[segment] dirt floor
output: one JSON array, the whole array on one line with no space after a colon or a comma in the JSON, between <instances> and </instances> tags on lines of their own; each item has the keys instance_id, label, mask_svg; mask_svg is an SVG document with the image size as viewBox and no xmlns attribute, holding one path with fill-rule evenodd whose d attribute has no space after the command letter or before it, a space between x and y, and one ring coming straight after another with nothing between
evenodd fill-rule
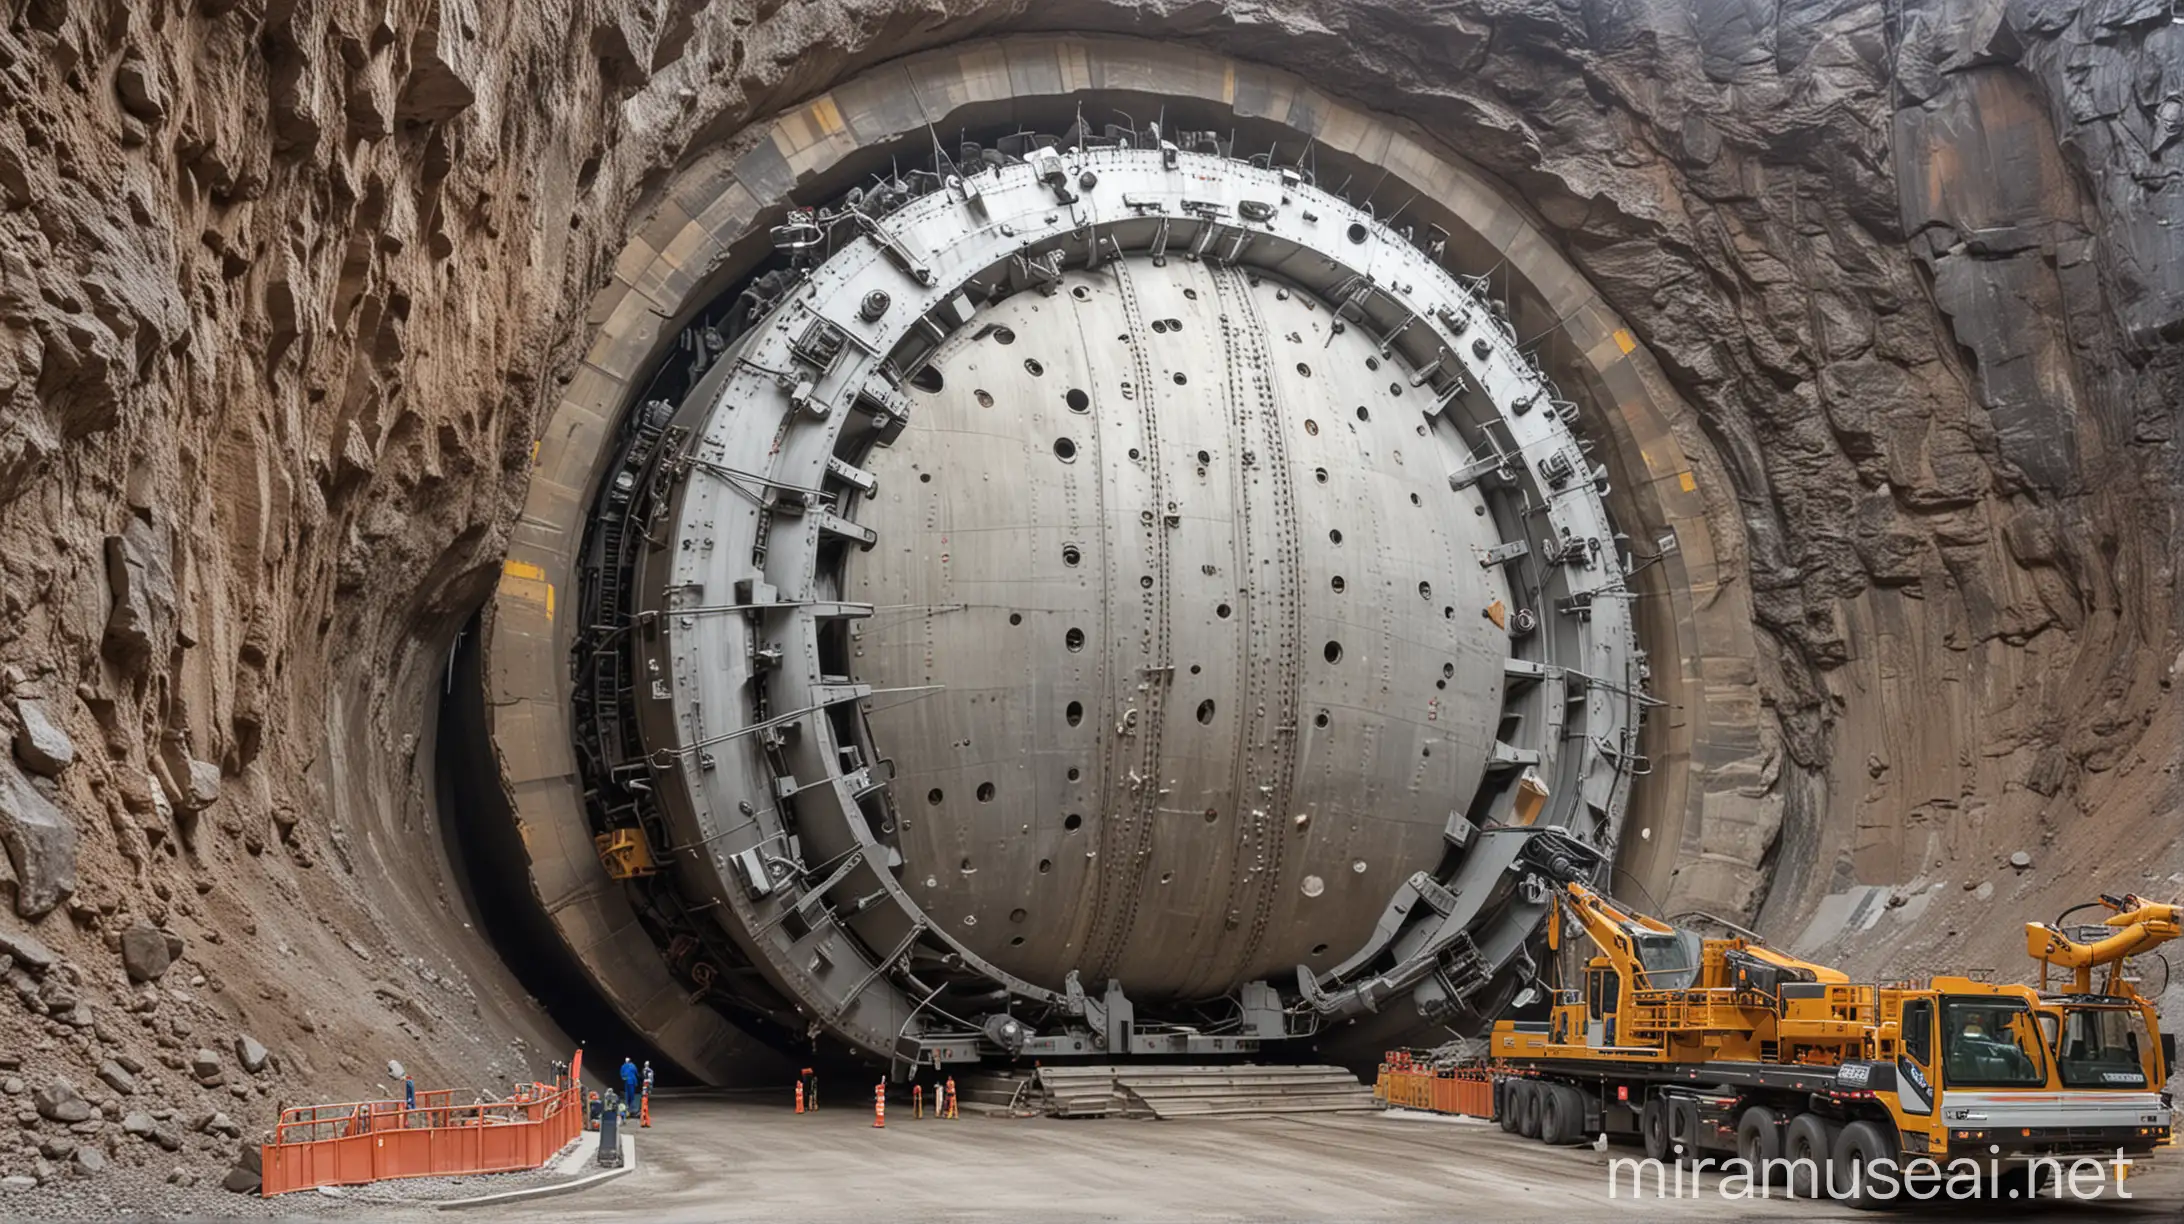
<instances>
[{"instance_id":1,"label":"dirt floor","mask_svg":"<svg viewBox=\"0 0 2184 1224\"><path fill-rule=\"evenodd\" d=\"M590 1191L537 1204L473 1209L464 1215L482 1221L537 1218L547 1206L556 1220L832 1222L928 1221L1289 1221L1610 1220L1633 1212L1661 1219L1870 1219L1829 1203L1724 1200L1711 1183L1701 1196L1681 1200L1608 1198L1608 1163L1636 1150L1552 1149L1484 1125L1428 1116L1350 1115L1170 1122L1111 1120L1007 1120L967 1116L956 1122L915 1121L893 1108L885 1131L873 1131L868 1112L835 1108L800 1118L782 1104L700 1097L657 1109L637 1172ZM1918 1215L1942 1220L2174 1220L2184 1199L2184 1156L2171 1156L2167 1166L2130 1181L2131 1201L1927 1208Z\"/></svg>"}]
</instances>

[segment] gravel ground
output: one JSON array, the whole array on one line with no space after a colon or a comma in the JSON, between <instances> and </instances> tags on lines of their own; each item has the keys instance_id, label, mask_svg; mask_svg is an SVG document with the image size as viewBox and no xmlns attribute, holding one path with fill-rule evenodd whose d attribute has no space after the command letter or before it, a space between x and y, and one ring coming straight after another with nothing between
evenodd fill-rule
<instances>
[{"instance_id":1,"label":"gravel ground","mask_svg":"<svg viewBox=\"0 0 2184 1224\"><path fill-rule=\"evenodd\" d=\"M432 1203L547 1184L557 1180L550 1161L536 1171L471 1176L404 1179L316 1192L298 1191L268 1199L225 1191L216 1181L187 1186L168 1183L167 1173L154 1167L113 1166L96 1178L61 1177L43 1186L20 1188L0 1186L0 1220L74 1221L258 1219L340 1217L377 1221L397 1217L427 1218Z\"/></svg>"}]
</instances>

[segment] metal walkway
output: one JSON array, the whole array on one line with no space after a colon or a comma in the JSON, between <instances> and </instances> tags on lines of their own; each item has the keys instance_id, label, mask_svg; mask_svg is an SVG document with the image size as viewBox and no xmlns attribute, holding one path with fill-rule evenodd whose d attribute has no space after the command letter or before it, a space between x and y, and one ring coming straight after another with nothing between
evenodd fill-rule
<instances>
[{"instance_id":1,"label":"metal walkway","mask_svg":"<svg viewBox=\"0 0 2184 1224\"><path fill-rule=\"evenodd\" d=\"M966 1103L1022 1116L1174 1118L1370 1111L1376 1107L1372 1090L1343 1068L1331 1066L1147 1066L1045 1066L1032 1071L972 1075L964 1079L963 1093Z\"/></svg>"}]
</instances>

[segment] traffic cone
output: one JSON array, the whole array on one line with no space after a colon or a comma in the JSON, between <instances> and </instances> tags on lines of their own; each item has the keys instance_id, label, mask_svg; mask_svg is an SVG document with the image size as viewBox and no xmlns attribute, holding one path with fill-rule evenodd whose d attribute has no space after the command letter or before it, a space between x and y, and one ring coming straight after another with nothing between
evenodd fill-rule
<instances>
[{"instance_id":1,"label":"traffic cone","mask_svg":"<svg viewBox=\"0 0 2184 1224\"><path fill-rule=\"evenodd\" d=\"M795 1086L795 1112L800 1115L806 1112L805 1091L804 1083L800 1079Z\"/></svg>"},{"instance_id":2,"label":"traffic cone","mask_svg":"<svg viewBox=\"0 0 2184 1224\"><path fill-rule=\"evenodd\" d=\"M949 1076L945 1082L946 1105L946 1118L953 1119L958 1117L958 1102L956 1085L953 1077Z\"/></svg>"},{"instance_id":3,"label":"traffic cone","mask_svg":"<svg viewBox=\"0 0 2184 1224\"><path fill-rule=\"evenodd\" d=\"M885 1081L883 1080L876 1086L873 1128L885 1128L885 1098L886 1094Z\"/></svg>"},{"instance_id":4,"label":"traffic cone","mask_svg":"<svg viewBox=\"0 0 2184 1224\"><path fill-rule=\"evenodd\" d=\"M922 1105L923 1101L922 1085L913 1085L913 1093L914 1119L923 1119Z\"/></svg>"},{"instance_id":5,"label":"traffic cone","mask_svg":"<svg viewBox=\"0 0 2184 1224\"><path fill-rule=\"evenodd\" d=\"M649 1117L649 1091L641 1096L640 1107L640 1128L649 1128L650 1124Z\"/></svg>"}]
</instances>

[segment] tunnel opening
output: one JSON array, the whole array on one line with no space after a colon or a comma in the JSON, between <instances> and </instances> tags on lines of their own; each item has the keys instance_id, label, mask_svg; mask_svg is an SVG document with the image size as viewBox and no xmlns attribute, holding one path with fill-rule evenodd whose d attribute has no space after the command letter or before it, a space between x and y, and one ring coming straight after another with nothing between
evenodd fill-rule
<instances>
[{"instance_id":1,"label":"tunnel opening","mask_svg":"<svg viewBox=\"0 0 2184 1224\"><path fill-rule=\"evenodd\" d=\"M481 644L482 610L469 619L450 652L441 689L435 741L436 787L442 840L463 903L505 965L548 1016L591 1059L616 1067L624 1056L654 1063L659 1082L675 1087L699 1081L632 1026L592 986L533 895L517 815L504 790L486 720Z\"/></svg>"},{"instance_id":2,"label":"tunnel opening","mask_svg":"<svg viewBox=\"0 0 2184 1224\"><path fill-rule=\"evenodd\" d=\"M676 294L683 306L642 352L617 359L629 374L592 468L572 481L583 544L562 574L574 637L556 635L587 834L638 834L662 856L658 873L612 880L690 1003L779 1043L938 1063L1100 1051L1159 1057L1158 1042L1280 1060L1339 1045L1353 1062L1422 1021L1475 1023L1526 976L1497 929L1537 922L1541 901L1514 897L1492 849L1520 793L1551 790L1550 824L1611 841L1628 797L1645 678L1619 576L1627 563L1578 430L1602 391L1581 372L1566 400L1552 382L1583 355L1546 297L1524 289L1475 218L1390 182L1387 167L1269 117L1205 100L1102 89L957 106L946 122L859 140L778 182ZM1396 755L1427 777L1464 763L1408 844L1297 870L1315 836L1350 822L1354 794L1263 804L1208 792L1146 851L1100 792L1126 764L1107 740L1156 733L1092 684L1033 685L1050 696L974 735L1048 719L1070 747L947 778L898 714L951 677L873 666L889 620L925 615L926 597L872 568L965 487L961 472L1010 470L896 443L958 411L991 422L1037 415L1033 491L1065 488L1129 464L1155 491L1113 528L1188 538L1205 511L1163 503L1161 465L1196 461L1194 495L1273 487L1260 522L1291 516L1292 482L1332 505L1286 527L1293 549L1342 550L1345 574L1298 570L1290 605L1235 580L1263 568L1249 548L1222 562L1135 560L1058 502L1035 516L1055 528L1022 561L1134 605L1204 608L1213 634L1288 634L1325 603L1293 666L1316 677L1280 733L1243 726L1267 708L1210 649L1152 662L1174 687L1166 722L1264 744L1290 734L1320 746L1384 736L1383 711L1342 691L1380 669L1388 643L1359 620L1385 597L1421 622L1402 639L1490 642L1491 664L1445 647L1395 673L1418 682L1433 734ZM1226 926L1249 948L1278 908L1278 965L1218 952L1184 972L1145 964L1137 892L1170 898L1184 883L1287 898L1232 907ZM941 671L977 662L1003 641L1063 668L1137 668L1099 609L1033 606L999 592L991 630ZM1167 399L1229 403L1251 420L1236 362L1285 382L1287 443L1180 418L1158 439L1129 422ZM943 201L1004 221L977 259L951 259L949 298L927 296L954 221L921 231ZM1093 860L1148 863L1137 884L1099 887L1082 949L1051 939ZM1440 531L1464 541L1403 576L1372 572L1377 537L1398 522L1418 540ZM1166 844L1187 836L1262 862L1224 886ZM756 422L779 396L789 410L762 449L715 430L725 405ZM1508 687L1469 745L1445 739L1457 706ZM1357 502L1359 463L1383 461L1396 513ZM1402 946L1348 929L1398 903L1412 914ZM1426 907L1386 897L1410 864L1440 882ZM1419 937L1452 888L1475 929ZM1060 211L1105 193L1094 224L1052 230ZM1144 188L1180 166L1200 185L1169 201ZM923 845L968 821L989 823L961 846ZM1417 1013L1384 1011L1383 997L1416 988ZM1180 330L1192 356L1146 354ZM1343 922L1297 925L1305 902ZM958 617L987 599L936 601ZM1114 350L1087 369L1076 346Z\"/></svg>"}]
</instances>

